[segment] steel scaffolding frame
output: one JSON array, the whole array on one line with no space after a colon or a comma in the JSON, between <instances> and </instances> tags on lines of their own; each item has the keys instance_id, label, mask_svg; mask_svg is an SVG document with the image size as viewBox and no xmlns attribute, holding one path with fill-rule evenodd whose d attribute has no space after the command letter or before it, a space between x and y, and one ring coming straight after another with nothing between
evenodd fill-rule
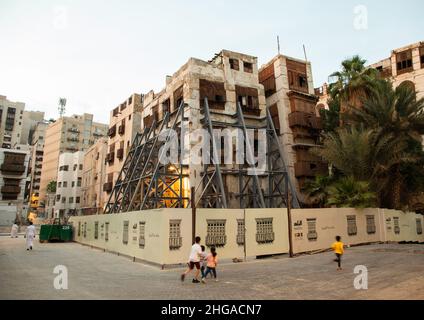
<instances>
[{"instance_id":1,"label":"steel scaffolding frame","mask_svg":"<svg viewBox=\"0 0 424 320\"><path fill-rule=\"evenodd\" d=\"M207 98L205 98L202 123L204 129L208 131L212 140L212 164L204 164L199 184L195 188L195 193L201 195L196 198L196 206L207 208L228 208L228 199L223 177L229 175L238 177L239 185L239 191L236 195L239 201L240 208L272 208L287 207L289 196L292 208L299 208L299 204L296 190L291 180L284 158L284 151L274 126L268 107L265 118L256 119L261 124L257 126L247 125L241 104L237 103L236 122L232 123L213 121ZM184 134L185 109L190 107L183 102L173 113L166 112L162 121L154 120L152 125L136 135L105 209L105 213L116 213L169 207L176 208L190 207L190 199L184 195L183 184L183 179L188 178L187 167L183 165L182 159L177 163L162 164L159 160L163 155L162 146L169 142L176 131L178 136L178 153L180 157L184 141ZM228 169L221 167L217 152L221 142L216 141L213 131L214 127L231 127L241 129L243 135L247 153L253 160L254 150L248 138L248 129L266 129L267 143L267 167L265 171L251 175L249 172L250 164L239 164L236 168ZM167 131L165 139L159 139L159 135L166 129L172 129ZM210 151L206 150L206 155L210 157Z\"/></svg>"}]
</instances>

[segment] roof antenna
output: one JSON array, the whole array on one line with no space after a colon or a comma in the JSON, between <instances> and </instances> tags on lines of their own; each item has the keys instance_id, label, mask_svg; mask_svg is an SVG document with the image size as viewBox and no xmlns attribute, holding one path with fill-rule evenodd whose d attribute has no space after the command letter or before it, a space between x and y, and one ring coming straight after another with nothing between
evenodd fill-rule
<instances>
[{"instance_id":1,"label":"roof antenna","mask_svg":"<svg viewBox=\"0 0 424 320\"><path fill-rule=\"evenodd\" d=\"M278 55L280 55L280 40L278 35L277 34L277 39L278 51Z\"/></svg>"},{"instance_id":2,"label":"roof antenna","mask_svg":"<svg viewBox=\"0 0 424 320\"><path fill-rule=\"evenodd\" d=\"M303 45L303 48L305 60L307 62L308 61L306 51L305 45Z\"/></svg>"}]
</instances>

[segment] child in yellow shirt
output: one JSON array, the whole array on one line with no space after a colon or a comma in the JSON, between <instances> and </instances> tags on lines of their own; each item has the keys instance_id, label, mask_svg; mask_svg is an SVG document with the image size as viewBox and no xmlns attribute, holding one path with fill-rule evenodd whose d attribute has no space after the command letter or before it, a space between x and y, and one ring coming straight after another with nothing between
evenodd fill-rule
<instances>
[{"instance_id":1,"label":"child in yellow shirt","mask_svg":"<svg viewBox=\"0 0 424 320\"><path fill-rule=\"evenodd\" d=\"M338 266L337 271L342 270L341 265L341 258L344 253L344 245L342 241L341 243L341 238L340 236L336 236L336 242L333 243L331 247L336 255L337 259L333 260L338 263Z\"/></svg>"}]
</instances>

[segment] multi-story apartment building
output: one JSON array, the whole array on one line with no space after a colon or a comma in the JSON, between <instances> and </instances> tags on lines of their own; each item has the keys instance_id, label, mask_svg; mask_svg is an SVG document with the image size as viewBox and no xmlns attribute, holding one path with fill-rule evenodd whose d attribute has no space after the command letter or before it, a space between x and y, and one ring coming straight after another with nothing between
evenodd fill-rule
<instances>
[{"instance_id":1,"label":"multi-story apartment building","mask_svg":"<svg viewBox=\"0 0 424 320\"><path fill-rule=\"evenodd\" d=\"M61 153L68 152L86 151L89 148L101 137L107 136L108 126L104 124L93 122L93 115L89 114L75 115L69 117L63 117L52 123L46 129L43 155L42 170L39 193L40 197L40 206L45 205L46 188L50 181L56 181L58 169L58 160Z\"/></svg>"},{"instance_id":2,"label":"multi-story apartment building","mask_svg":"<svg viewBox=\"0 0 424 320\"><path fill-rule=\"evenodd\" d=\"M259 70L259 82L264 85L266 100L272 117L274 125L278 133L286 155L285 160L293 181L296 181L300 201L304 204L308 204L309 200L301 193L305 180L313 177L328 170L327 165L319 158L313 155L308 151L312 148L319 146L320 142L320 133L322 126L319 113L316 109L317 97L314 90L311 66L310 62L284 56L278 55Z\"/></svg>"},{"instance_id":3,"label":"multi-story apartment building","mask_svg":"<svg viewBox=\"0 0 424 320\"><path fill-rule=\"evenodd\" d=\"M0 190L1 194L0 207L0 225L11 225L16 218L22 221L26 218L26 212L24 202L24 198L29 158L29 152L22 150L11 150L2 148L0 151Z\"/></svg>"},{"instance_id":4,"label":"multi-story apartment building","mask_svg":"<svg viewBox=\"0 0 424 320\"><path fill-rule=\"evenodd\" d=\"M79 215L82 203L81 199L82 195L82 181L84 157L85 152L79 151L72 153L67 152L60 154L59 159L58 166L55 203L54 207L55 209L55 217L59 217L61 218L72 215Z\"/></svg>"},{"instance_id":5,"label":"multi-story apartment building","mask_svg":"<svg viewBox=\"0 0 424 320\"><path fill-rule=\"evenodd\" d=\"M0 148L4 148L11 149L16 145L20 143L23 123L23 119L25 104L21 102L14 102L10 101L4 96L0 95Z\"/></svg>"},{"instance_id":6,"label":"multi-story apartment building","mask_svg":"<svg viewBox=\"0 0 424 320\"><path fill-rule=\"evenodd\" d=\"M99 214L103 212L104 205L107 200L107 195L103 190L103 185L106 175L106 156L108 152L108 138L101 138L91 147L86 151L83 164L82 185L82 214Z\"/></svg>"},{"instance_id":7,"label":"multi-story apartment building","mask_svg":"<svg viewBox=\"0 0 424 320\"><path fill-rule=\"evenodd\" d=\"M32 135L32 139L30 143L32 148L31 153L30 163L30 167L29 171L31 179L30 184L30 208L32 212L36 212L39 206L39 194L41 178L41 174L43 158L44 150L45 133L49 123L44 121L37 123Z\"/></svg>"},{"instance_id":8,"label":"multi-story apartment building","mask_svg":"<svg viewBox=\"0 0 424 320\"><path fill-rule=\"evenodd\" d=\"M115 108L110 113L110 123L108 133L109 139L108 143L107 164L106 174L108 175L104 185L105 192L108 193L112 190L112 185L115 183L123 164L123 162L136 134L141 130L142 95L137 94L133 94L125 101Z\"/></svg>"}]
</instances>

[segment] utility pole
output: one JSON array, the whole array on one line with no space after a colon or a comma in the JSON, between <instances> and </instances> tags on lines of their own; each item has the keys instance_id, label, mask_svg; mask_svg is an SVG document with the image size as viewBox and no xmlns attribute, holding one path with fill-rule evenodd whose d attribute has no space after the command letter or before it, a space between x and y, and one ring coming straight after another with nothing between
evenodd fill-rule
<instances>
[{"instance_id":1,"label":"utility pole","mask_svg":"<svg viewBox=\"0 0 424 320\"><path fill-rule=\"evenodd\" d=\"M193 245L195 243L196 233L196 211L195 192L195 187L191 187L191 199L192 217L192 241Z\"/></svg>"},{"instance_id":2,"label":"utility pole","mask_svg":"<svg viewBox=\"0 0 424 320\"><path fill-rule=\"evenodd\" d=\"M291 201L290 196L291 196L290 192L287 187L287 208L288 222L289 248L289 255L291 259L293 256L293 252L292 233L292 227L291 208Z\"/></svg>"}]
</instances>

